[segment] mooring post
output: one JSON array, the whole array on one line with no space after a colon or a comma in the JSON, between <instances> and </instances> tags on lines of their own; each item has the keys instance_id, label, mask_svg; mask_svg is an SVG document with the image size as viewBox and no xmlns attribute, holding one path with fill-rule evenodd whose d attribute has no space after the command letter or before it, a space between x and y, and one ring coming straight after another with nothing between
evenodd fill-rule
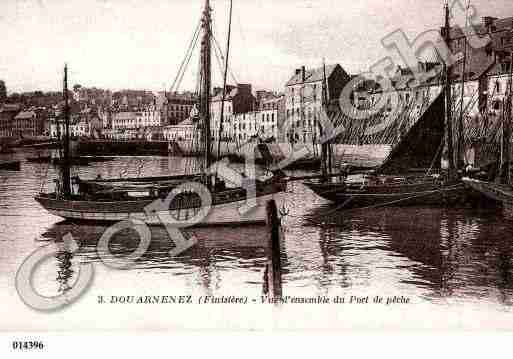
<instances>
[{"instance_id":1,"label":"mooring post","mask_svg":"<svg viewBox=\"0 0 513 359\"><path fill-rule=\"evenodd\" d=\"M266 203L268 235L268 249L267 282L268 296L274 299L281 298L282 294L281 262L281 248L280 243L281 225L275 200L271 200Z\"/></svg>"}]
</instances>

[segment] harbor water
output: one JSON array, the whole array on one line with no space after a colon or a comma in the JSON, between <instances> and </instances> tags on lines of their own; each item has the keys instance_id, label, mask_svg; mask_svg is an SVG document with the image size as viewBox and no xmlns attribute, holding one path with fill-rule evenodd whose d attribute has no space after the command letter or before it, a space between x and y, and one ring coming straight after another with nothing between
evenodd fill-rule
<instances>
[{"instance_id":1,"label":"harbor water","mask_svg":"<svg viewBox=\"0 0 513 359\"><path fill-rule=\"evenodd\" d=\"M283 219L282 267L283 295L298 298L330 298L330 304L284 304L276 306L261 302L265 279L267 235L265 226L202 228L185 230L198 238L198 244L178 257L169 256L174 244L163 227L151 227L151 243L147 252L130 269L120 270L107 267L100 260L96 244L108 227L104 225L61 224L62 220L47 213L32 199L38 192L51 186L58 174L52 166L22 162L22 172L0 172L0 294L3 300L0 312L0 330L38 330L42 331L139 329L156 330L183 329L232 329L369 328L497 328L513 326L513 222L505 219L499 211L470 208L383 208L347 212L319 198L300 183L291 183L279 206ZM22 262L39 247L60 241L70 233L81 247L72 255L58 254L42 263L33 276L34 285L42 295L55 296L75 282L81 264L93 262L95 275L90 289L75 303L60 311L45 314L29 308L20 299L15 286L15 276ZM82 178L155 176L181 173L191 166L192 159L159 157L120 158L112 161L72 170ZM247 298L248 304L177 305L124 303L130 297L180 295ZM136 232L122 231L112 240L111 249L116 255L127 255L136 249L139 242ZM390 305L361 304L368 298L371 303L374 297L392 298ZM333 304L335 297L345 298L345 304ZM99 303L99 297L112 300L117 303ZM17 153L22 160L29 153Z\"/></svg>"}]
</instances>

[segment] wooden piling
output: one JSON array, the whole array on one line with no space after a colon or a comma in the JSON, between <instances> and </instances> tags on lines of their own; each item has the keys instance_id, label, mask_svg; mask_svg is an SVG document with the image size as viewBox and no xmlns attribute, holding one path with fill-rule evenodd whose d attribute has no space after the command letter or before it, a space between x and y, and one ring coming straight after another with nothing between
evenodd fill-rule
<instances>
[{"instance_id":1,"label":"wooden piling","mask_svg":"<svg viewBox=\"0 0 513 359\"><path fill-rule=\"evenodd\" d=\"M275 200L271 200L266 203L268 235L268 258L266 274L267 290L267 295L271 298L276 300L282 297L281 258L281 248L280 244L281 230L281 225Z\"/></svg>"}]
</instances>

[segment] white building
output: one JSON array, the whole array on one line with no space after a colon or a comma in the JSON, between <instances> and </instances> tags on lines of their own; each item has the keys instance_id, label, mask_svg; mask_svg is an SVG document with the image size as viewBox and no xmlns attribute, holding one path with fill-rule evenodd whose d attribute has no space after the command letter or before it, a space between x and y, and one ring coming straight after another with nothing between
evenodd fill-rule
<instances>
[{"instance_id":1,"label":"white building","mask_svg":"<svg viewBox=\"0 0 513 359\"><path fill-rule=\"evenodd\" d=\"M163 134L164 140L171 141L190 141L194 140L195 133L196 131L196 127L193 122L191 118L189 118L176 125L171 125L163 127Z\"/></svg>"},{"instance_id":2,"label":"white building","mask_svg":"<svg viewBox=\"0 0 513 359\"><path fill-rule=\"evenodd\" d=\"M136 111L125 111L117 112L112 114L112 129L116 130L127 129L139 129L149 127L155 127L162 126L161 119L161 113L157 110L156 106L148 106Z\"/></svg>"}]
</instances>

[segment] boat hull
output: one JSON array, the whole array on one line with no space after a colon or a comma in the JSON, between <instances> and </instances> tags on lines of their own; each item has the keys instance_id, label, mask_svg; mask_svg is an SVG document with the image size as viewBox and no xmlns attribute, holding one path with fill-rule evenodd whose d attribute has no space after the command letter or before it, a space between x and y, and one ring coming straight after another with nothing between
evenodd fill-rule
<instances>
[{"instance_id":1,"label":"boat hull","mask_svg":"<svg viewBox=\"0 0 513 359\"><path fill-rule=\"evenodd\" d=\"M52 158L48 156L43 157L26 158L27 162L32 163L41 163L46 164L50 163L55 166L62 166L64 163L64 161L57 158ZM70 165L79 166L87 166L92 162L89 158L83 157L75 157L70 160Z\"/></svg>"},{"instance_id":2,"label":"boat hull","mask_svg":"<svg viewBox=\"0 0 513 359\"><path fill-rule=\"evenodd\" d=\"M503 185L495 183L476 180L467 178L468 179L463 179L463 182L474 191L482 195L487 201L491 201L498 205L503 205L505 209L509 209L513 208L513 189L511 186Z\"/></svg>"},{"instance_id":3,"label":"boat hull","mask_svg":"<svg viewBox=\"0 0 513 359\"><path fill-rule=\"evenodd\" d=\"M414 206L437 206L462 205L469 202L470 199L469 192L461 182L457 182L444 185L429 182L427 183L398 185L390 186L363 186L359 188L342 184L327 184L305 183L308 187L321 197L337 204L342 205L343 208L357 208L391 206L399 207Z\"/></svg>"},{"instance_id":4,"label":"boat hull","mask_svg":"<svg viewBox=\"0 0 513 359\"><path fill-rule=\"evenodd\" d=\"M138 220L150 225L163 225L168 224L169 215L173 218L172 222L176 221L184 223L198 215L202 208L172 208L167 211L159 211L149 215L144 209L153 204L155 200L122 201L110 202L75 201L55 199L44 196L38 196L34 198L51 214L73 221L116 222L127 220ZM213 204L207 214L200 222L189 225L192 227L222 225L239 225L262 224L266 222L266 211L265 206L268 200L273 199L280 203L280 193L270 193L257 197L257 205L245 214L239 209L248 203L244 200L223 203Z\"/></svg>"}]
</instances>

